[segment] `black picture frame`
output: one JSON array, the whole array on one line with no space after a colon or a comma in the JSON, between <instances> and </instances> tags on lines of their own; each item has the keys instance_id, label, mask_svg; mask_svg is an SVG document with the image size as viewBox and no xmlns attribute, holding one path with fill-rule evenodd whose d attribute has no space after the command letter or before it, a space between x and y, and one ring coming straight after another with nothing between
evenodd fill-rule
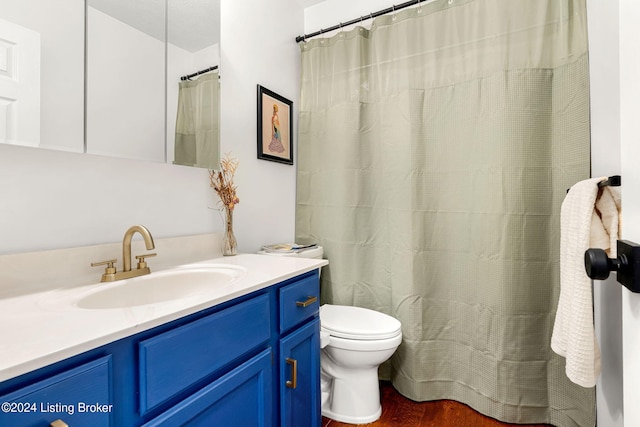
<instances>
[{"instance_id":1,"label":"black picture frame","mask_svg":"<svg viewBox=\"0 0 640 427\"><path fill-rule=\"evenodd\" d=\"M293 165L293 102L260 85L257 85L257 158L286 164Z\"/></svg>"}]
</instances>

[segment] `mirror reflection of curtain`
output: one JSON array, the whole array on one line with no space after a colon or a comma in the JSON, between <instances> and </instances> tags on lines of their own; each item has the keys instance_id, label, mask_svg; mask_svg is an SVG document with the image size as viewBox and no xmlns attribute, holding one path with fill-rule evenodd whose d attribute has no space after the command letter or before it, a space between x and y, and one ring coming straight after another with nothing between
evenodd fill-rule
<instances>
[{"instance_id":1,"label":"mirror reflection of curtain","mask_svg":"<svg viewBox=\"0 0 640 427\"><path fill-rule=\"evenodd\" d=\"M486 415L511 423L546 423L564 427L595 425L595 390L579 387L566 378L563 359L549 348L559 290L559 210L567 188L590 174L589 93L585 0L457 0L453 2L442 0L375 19L372 30L359 28L303 43L298 155L296 240L323 245L330 264L322 273L322 302L367 307L393 315L403 323L403 341L385 372L401 393L416 401L457 399Z\"/></svg>"},{"instance_id":2,"label":"mirror reflection of curtain","mask_svg":"<svg viewBox=\"0 0 640 427\"><path fill-rule=\"evenodd\" d=\"M209 72L192 81L187 80L179 82L179 90L174 159L175 164L215 169L219 168L219 72Z\"/></svg>"}]
</instances>

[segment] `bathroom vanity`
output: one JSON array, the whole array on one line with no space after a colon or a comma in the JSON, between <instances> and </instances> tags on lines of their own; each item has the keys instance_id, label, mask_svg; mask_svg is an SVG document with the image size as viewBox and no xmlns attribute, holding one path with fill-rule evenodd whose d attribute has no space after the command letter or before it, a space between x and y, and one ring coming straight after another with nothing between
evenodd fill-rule
<instances>
[{"instance_id":1,"label":"bathroom vanity","mask_svg":"<svg viewBox=\"0 0 640 427\"><path fill-rule=\"evenodd\" d=\"M22 296L11 301L1 300L0 305L9 304L0 316L5 326L29 300L42 311L28 316L34 321L21 331L26 350L16 341L15 349L32 355L11 356L8 345L2 345L0 396L0 425L23 426L57 425L82 426L174 426L179 425L320 426L319 343L319 268L327 262L323 260L265 257L256 254L212 260L218 263L230 263L246 272L219 292L190 297L183 301L107 309L84 309L78 306L78 297L95 291L99 286Z\"/></svg>"}]
</instances>

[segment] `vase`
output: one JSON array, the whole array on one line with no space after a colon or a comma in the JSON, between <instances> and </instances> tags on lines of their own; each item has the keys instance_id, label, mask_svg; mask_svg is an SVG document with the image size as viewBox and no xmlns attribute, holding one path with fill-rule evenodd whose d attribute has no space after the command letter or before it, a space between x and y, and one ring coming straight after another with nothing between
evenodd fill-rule
<instances>
[{"instance_id":1,"label":"vase","mask_svg":"<svg viewBox=\"0 0 640 427\"><path fill-rule=\"evenodd\" d=\"M222 241L222 256L232 256L237 254L237 242L233 230L233 210L225 206L225 226L224 233Z\"/></svg>"}]
</instances>

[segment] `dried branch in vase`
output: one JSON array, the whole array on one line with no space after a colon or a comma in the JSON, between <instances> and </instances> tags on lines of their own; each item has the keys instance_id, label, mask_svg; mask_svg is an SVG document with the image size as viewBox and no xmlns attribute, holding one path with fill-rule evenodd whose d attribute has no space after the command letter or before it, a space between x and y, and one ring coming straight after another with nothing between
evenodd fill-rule
<instances>
[{"instance_id":1,"label":"dried branch in vase","mask_svg":"<svg viewBox=\"0 0 640 427\"><path fill-rule=\"evenodd\" d=\"M235 205L239 203L239 199L236 194L236 187L233 182L233 179L238 166L238 162L237 159L231 158L229 154L227 153L220 163L220 170L209 170L210 181L210 185L217 193L220 198L221 203L229 210L234 210Z\"/></svg>"}]
</instances>

